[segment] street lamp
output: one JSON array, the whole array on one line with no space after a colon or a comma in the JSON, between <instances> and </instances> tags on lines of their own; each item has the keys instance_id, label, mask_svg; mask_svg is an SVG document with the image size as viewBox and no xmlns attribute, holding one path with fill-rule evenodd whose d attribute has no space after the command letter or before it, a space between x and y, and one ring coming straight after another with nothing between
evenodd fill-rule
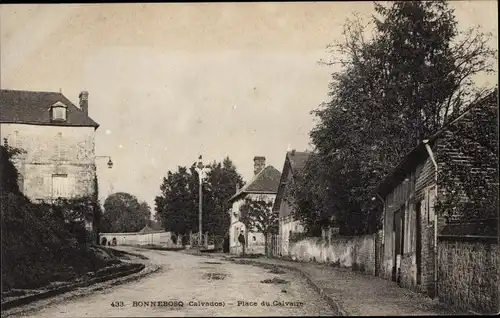
<instances>
[{"instance_id":1,"label":"street lamp","mask_svg":"<svg viewBox=\"0 0 500 318\"><path fill-rule=\"evenodd\" d=\"M202 241L202 187L203 179L206 177L207 167L203 165L202 160L202 155L200 155L198 159L199 159L198 163L194 165L196 170L198 174L199 184L199 247L201 247Z\"/></svg>"},{"instance_id":2,"label":"street lamp","mask_svg":"<svg viewBox=\"0 0 500 318\"><path fill-rule=\"evenodd\" d=\"M95 156L95 159L98 159L107 158L108 160L107 164L108 168L108 169L112 169L113 165L113 163L110 156ZM109 193L111 194L113 190L113 187L111 182L110 180L109 189Z\"/></svg>"},{"instance_id":3,"label":"street lamp","mask_svg":"<svg viewBox=\"0 0 500 318\"><path fill-rule=\"evenodd\" d=\"M113 166L113 163L110 156L95 156L96 159L104 158L108 158L108 160L107 165L110 170Z\"/></svg>"}]
</instances>

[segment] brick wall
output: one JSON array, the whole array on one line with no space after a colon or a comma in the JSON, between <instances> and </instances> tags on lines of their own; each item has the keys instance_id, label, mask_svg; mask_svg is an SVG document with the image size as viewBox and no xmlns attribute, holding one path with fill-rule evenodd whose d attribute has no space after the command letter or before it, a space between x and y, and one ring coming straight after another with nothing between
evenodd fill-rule
<instances>
[{"instance_id":1,"label":"brick wall","mask_svg":"<svg viewBox=\"0 0 500 318\"><path fill-rule=\"evenodd\" d=\"M20 174L22 189L26 196L34 200L52 200L52 175L57 174L68 175L68 192L71 197L80 197L94 194L94 181L96 170L94 162L95 137L95 131L93 127L78 127L44 126L17 124L1 124L1 134L3 138L7 138L9 145L18 148L22 149L26 152L14 158L14 162Z\"/></svg>"},{"instance_id":2,"label":"brick wall","mask_svg":"<svg viewBox=\"0 0 500 318\"><path fill-rule=\"evenodd\" d=\"M472 310L481 313L498 313L499 309L499 285L500 283L498 269L500 257L500 253L498 244L493 242L479 241L472 242L462 241L451 241L441 240L438 245L439 255L439 280L438 287L440 300L447 303L464 310Z\"/></svg>"}]
</instances>

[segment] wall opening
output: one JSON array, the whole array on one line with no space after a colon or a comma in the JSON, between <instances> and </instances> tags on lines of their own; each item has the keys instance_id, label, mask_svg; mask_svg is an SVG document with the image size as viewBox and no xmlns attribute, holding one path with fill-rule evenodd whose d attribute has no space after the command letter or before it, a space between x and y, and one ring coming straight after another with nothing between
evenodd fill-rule
<instances>
[{"instance_id":1,"label":"wall opening","mask_svg":"<svg viewBox=\"0 0 500 318\"><path fill-rule=\"evenodd\" d=\"M416 256L416 274L417 284L420 285L422 280L422 258L421 260L422 247L421 242L422 244L421 223L421 209L422 205L420 201L416 203L416 218L415 216L416 222Z\"/></svg>"}]
</instances>

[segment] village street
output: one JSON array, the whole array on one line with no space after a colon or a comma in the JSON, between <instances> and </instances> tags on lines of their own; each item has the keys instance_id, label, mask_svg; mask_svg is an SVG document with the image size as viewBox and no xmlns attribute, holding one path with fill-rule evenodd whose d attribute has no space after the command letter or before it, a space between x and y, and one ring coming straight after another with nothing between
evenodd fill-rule
<instances>
[{"instance_id":1,"label":"village street","mask_svg":"<svg viewBox=\"0 0 500 318\"><path fill-rule=\"evenodd\" d=\"M249 265L235 264L231 262L167 251L140 250L129 247L118 247L124 250L142 254L163 266L161 271L134 282L114 286L89 296L53 303L45 308L38 308L34 311L28 312L24 316L37 317L122 317L155 316L159 317L174 316L306 316L326 316L335 314L326 302L296 273L273 274L266 269ZM273 278L277 277L289 282L284 284L271 284L261 283L262 280ZM243 306L237 302L254 303L254 306ZM147 307L143 302L156 302L161 302ZM219 303L203 306L200 302L207 303L214 302ZM270 306L262 306L261 301L267 301ZM289 306L301 302L298 306ZM183 307L177 304L183 302Z\"/></svg>"}]
</instances>

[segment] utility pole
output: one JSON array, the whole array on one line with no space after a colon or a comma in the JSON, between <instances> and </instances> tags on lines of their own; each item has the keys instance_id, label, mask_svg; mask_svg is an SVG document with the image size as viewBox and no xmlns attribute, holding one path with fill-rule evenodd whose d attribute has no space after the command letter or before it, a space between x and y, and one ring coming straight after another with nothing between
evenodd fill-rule
<instances>
[{"instance_id":1,"label":"utility pole","mask_svg":"<svg viewBox=\"0 0 500 318\"><path fill-rule=\"evenodd\" d=\"M199 247L201 247L202 243L202 178L200 174L199 179Z\"/></svg>"},{"instance_id":2,"label":"utility pole","mask_svg":"<svg viewBox=\"0 0 500 318\"><path fill-rule=\"evenodd\" d=\"M199 182L199 236L198 243L200 248L201 248L203 240L202 239L202 187L204 175L206 167L203 165L202 160L202 155L200 155L198 159L198 163L195 168L198 174Z\"/></svg>"}]
</instances>

